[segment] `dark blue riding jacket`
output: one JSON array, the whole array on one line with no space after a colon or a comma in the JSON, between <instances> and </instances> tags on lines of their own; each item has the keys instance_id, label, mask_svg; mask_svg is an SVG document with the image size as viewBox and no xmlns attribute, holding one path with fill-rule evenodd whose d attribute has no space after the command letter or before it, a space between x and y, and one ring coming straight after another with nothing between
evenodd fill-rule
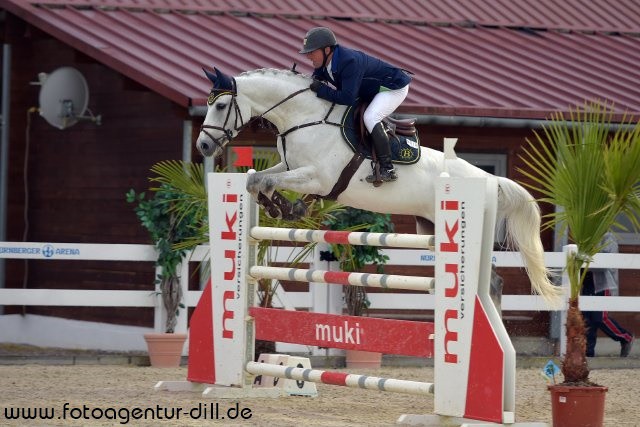
<instances>
[{"instance_id":1,"label":"dark blue riding jacket","mask_svg":"<svg viewBox=\"0 0 640 427\"><path fill-rule=\"evenodd\" d=\"M315 69L312 76L323 81L331 82L337 88L335 89L323 84L317 92L318 97L343 105L353 105L357 98L369 102L377 93L387 90L393 90L402 88L410 83L411 77L403 70L377 58L356 50L336 45L331 62L331 71L334 79L331 79L325 67Z\"/></svg>"}]
</instances>

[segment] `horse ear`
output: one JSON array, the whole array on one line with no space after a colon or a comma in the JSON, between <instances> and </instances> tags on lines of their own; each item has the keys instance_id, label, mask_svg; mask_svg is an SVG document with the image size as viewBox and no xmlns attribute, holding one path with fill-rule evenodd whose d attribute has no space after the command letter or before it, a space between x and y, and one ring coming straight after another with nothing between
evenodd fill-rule
<instances>
[{"instance_id":1,"label":"horse ear","mask_svg":"<svg viewBox=\"0 0 640 427\"><path fill-rule=\"evenodd\" d=\"M214 89L234 91L234 87L232 79L227 75L223 73L218 69L214 67L216 74L214 82Z\"/></svg>"},{"instance_id":2,"label":"horse ear","mask_svg":"<svg viewBox=\"0 0 640 427\"><path fill-rule=\"evenodd\" d=\"M203 69L203 70L208 79L215 85L216 81L216 75L212 73L204 68ZM217 72L217 69L216 70Z\"/></svg>"}]
</instances>

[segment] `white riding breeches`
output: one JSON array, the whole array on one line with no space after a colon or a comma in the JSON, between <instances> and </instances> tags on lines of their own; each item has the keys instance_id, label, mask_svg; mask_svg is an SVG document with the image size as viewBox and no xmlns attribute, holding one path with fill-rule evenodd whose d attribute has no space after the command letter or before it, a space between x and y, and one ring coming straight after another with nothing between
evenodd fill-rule
<instances>
[{"instance_id":1,"label":"white riding breeches","mask_svg":"<svg viewBox=\"0 0 640 427\"><path fill-rule=\"evenodd\" d=\"M389 115L393 113L404 100L408 94L409 84L404 87L399 89L380 92L375 96L366 109L363 116L363 120L368 131L371 132L376 124Z\"/></svg>"}]
</instances>

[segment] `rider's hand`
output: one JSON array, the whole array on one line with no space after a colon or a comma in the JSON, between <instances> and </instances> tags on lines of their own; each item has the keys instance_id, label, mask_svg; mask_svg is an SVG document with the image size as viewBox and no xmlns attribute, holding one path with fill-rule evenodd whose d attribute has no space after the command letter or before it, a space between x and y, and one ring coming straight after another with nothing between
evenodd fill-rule
<instances>
[{"instance_id":1,"label":"rider's hand","mask_svg":"<svg viewBox=\"0 0 640 427\"><path fill-rule=\"evenodd\" d=\"M317 93L319 89L323 86L323 83L319 80L314 79L312 83L310 84L310 88L313 92Z\"/></svg>"}]
</instances>

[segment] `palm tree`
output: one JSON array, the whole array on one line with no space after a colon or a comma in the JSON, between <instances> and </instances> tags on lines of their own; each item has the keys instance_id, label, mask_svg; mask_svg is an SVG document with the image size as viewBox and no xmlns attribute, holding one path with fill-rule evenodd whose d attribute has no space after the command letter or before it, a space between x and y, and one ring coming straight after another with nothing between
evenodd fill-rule
<instances>
[{"instance_id":1,"label":"palm tree","mask_svg":"<svg viewBox=\"0 0 640 427\"><path fill-rule=\"evenodd\" d=\"M126 195L127 202L135 204L134 210L140 221L142 226L148 230L151 240L154 244L158 253L155 267L161 267L155 281L159 286L162 301L167 315L165 329L165 333L174 333L180 308L184 308L182 290L179 280L179 267L191 246L185 242L195 241L195 245L199 243L202 230L206 229L206 204L203 208L198 204L192 202L199 197L185 198L183 193L174 189L187 186L203 177L203 169L197 165L185 164L181 174L175 177L178 184L169 185L161 179L151 178L161 185L152 189L154 194L147 199L145 191L138 194L132 188ZM151 170L161 174L164 170L164 165L158 164ZM194 185L194 194L204 193L204 187L201 189Z\"/></svg>"},{"instance_id":2,"label":"palm tree","mask_svg":"<svg viewBox=\"0 0 640 427\"><path fill-rule=\"evenodd\" d=\"M635 122L625 116L617 126L612 125L614 110L613 105L594 101L570 110L568 121L559 113L554 114L541 133L535 132L535 139L529 140L521 158L527 167L519 170L530 180L522 184L543 195L539 200L560 208L545 216L544 228L558 227L578 248L577 253L568 255L567 272L571 287L566 327L567 347L562 367L565 383L577 383L590 384L586 355L585 325L579 309L578 300L584 279L594 255L602 249L603 235L613 227L625 228L617 221L622 215L638 230L638 214L640 210L640 122Z\"/></svg>"}]
</instances>

